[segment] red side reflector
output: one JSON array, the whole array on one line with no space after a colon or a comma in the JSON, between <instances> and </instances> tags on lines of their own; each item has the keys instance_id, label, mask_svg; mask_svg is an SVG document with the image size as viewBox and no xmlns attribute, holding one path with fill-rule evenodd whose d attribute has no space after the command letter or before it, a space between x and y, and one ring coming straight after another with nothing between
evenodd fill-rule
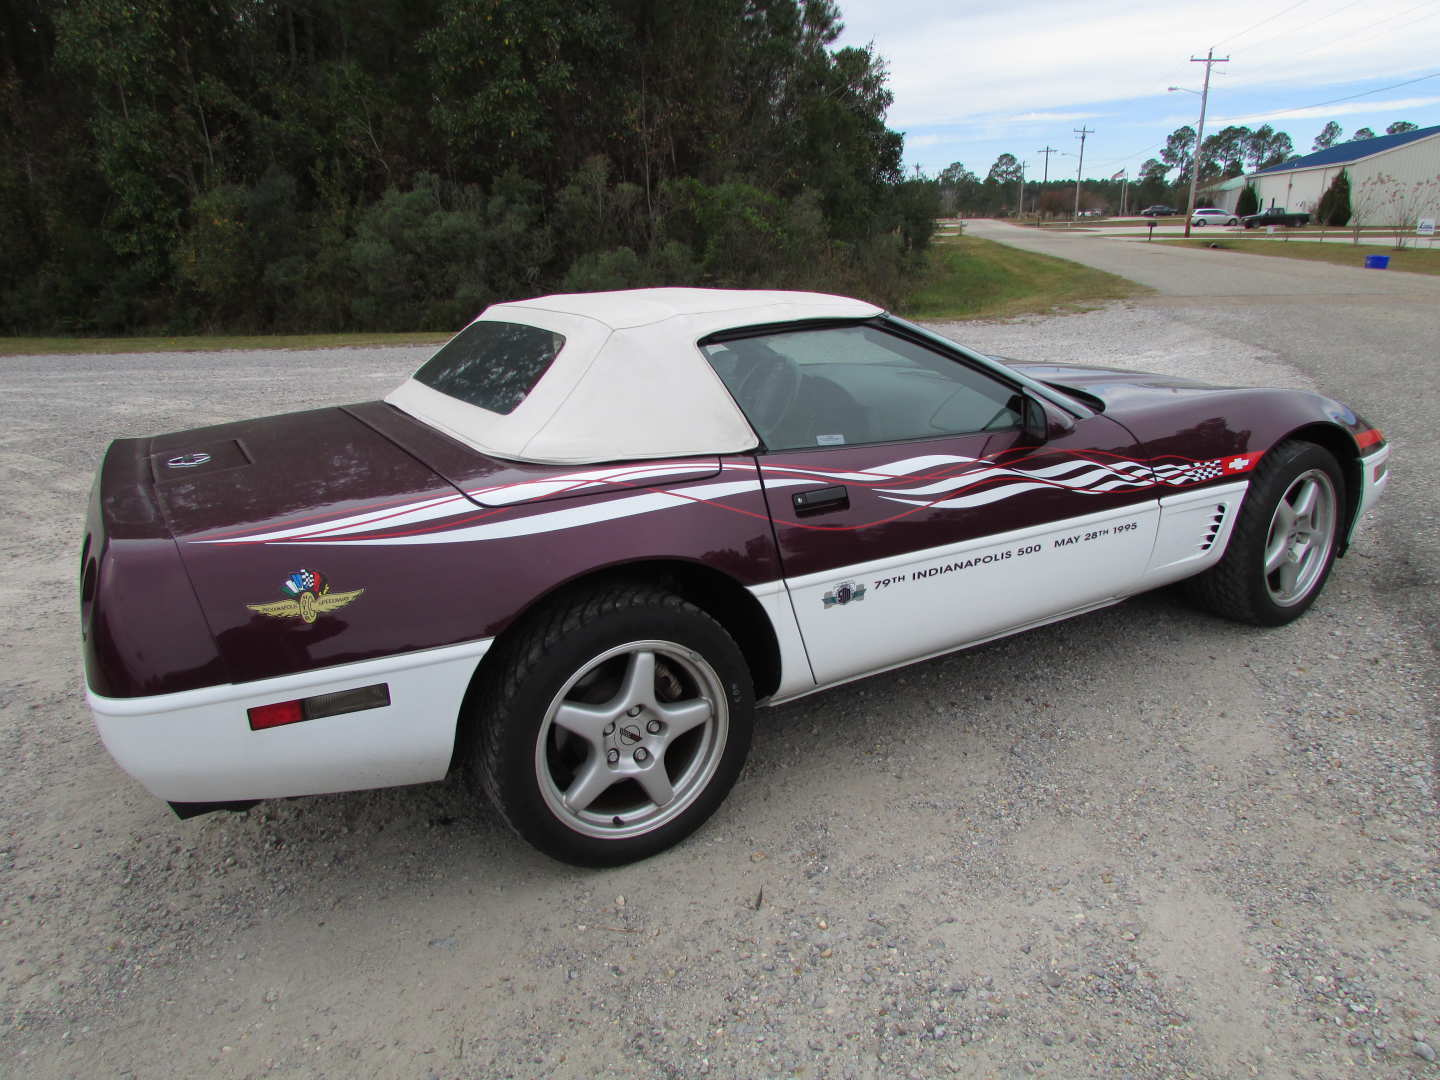
<instances>
[{"instance_id":1,"label":"red side reflector","mask_svg":"<svg viewBox=\"0 0 1440 1080\"><path fill-rule=\"evenodd\" d=\"M1371 446L1377 445L1385 442L1383 434L1379 429L1370 428L1361 432L1355 437L1359 448L1363 450Z\"/></svg>"},{"instance_id":2,"label":"red side reflector","mask_svg":"<svg viewBox=\"0 0 1440 1080\"><path fill-rule=\"evenodd\" d=\"M262 730L322 718L387 707L391 704L388 684L381 683L354 689L324 694L248 709L251 730Z\"/></svg>"},{"instance_id":3,"label":"red side reflector","mask_svg":"<svg viewBox=\"0 0 1440 1080\"><path fill-rule=\"evenodd\" d=\"M306 719L302 703L300 699L248 709L251 730L261 730L296 723Z\"/></svg>"}]
</instances>

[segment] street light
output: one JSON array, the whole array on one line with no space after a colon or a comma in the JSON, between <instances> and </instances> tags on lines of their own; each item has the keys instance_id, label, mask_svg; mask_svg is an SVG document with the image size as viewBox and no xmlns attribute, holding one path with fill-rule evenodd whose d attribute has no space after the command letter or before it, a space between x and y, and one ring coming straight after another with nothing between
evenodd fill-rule
<instances>
[{"instance_id":1,"label":"street light","mask_svg":"<svg viewBox=\"0 0 1440 1080\"><path fill-rule=\"evenodd\" d=\"M1178 86L1168 86L1167 92L1185 92L1194 94L1202 98L1199 124L1197 128L1195 144L1192 154L1188 200L1184 229L1184 236L1189 238L1196 199L1196 182L1198 175L1200 142L1203 130L1206 101L1206 95L1200 91ZM1208 87L1208 67L1207 69L1207 91Z\"/></svg>"},{"instance_id":2,"label":"street light","mask_svg":"<svg viewBox=\"0 0 1440 1080\"><path fill-rule=\"evenodd\" d=\"M1191 56L1191 62L1205 63L1205 75L1202 89L1199 93L1201 105L1192 160L1188 200L1184 229L1184 236L1188 238L1191 233L1191 225L1194 214L1199 166L1199 154L1202 144L1209 85L1213 64L1228 62L1229 57L1217 60L1213 55L1213 46L1203 59ZM1169 91L1196 92L1187 88L1172 86Z\"/></svg>"}]
</instances>

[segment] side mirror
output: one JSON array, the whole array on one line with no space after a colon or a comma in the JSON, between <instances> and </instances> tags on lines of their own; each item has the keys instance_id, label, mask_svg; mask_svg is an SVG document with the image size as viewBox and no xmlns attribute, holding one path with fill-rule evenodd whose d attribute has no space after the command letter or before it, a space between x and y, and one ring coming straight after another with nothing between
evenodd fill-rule
<instances>
[{"instance_id":1,"label":"side mirror","mask_svg":"<svg viewBox=\"0 0 1440 1080\"><path fill-rule=\"evenodd\" d=\"M1027 390L1022 392L1022 424L1025 435L1037 443L1044 443L1054 434L1063 434L1074 430L1075 425L1072 419L1049 408L1042 401Z\"/></svg>"}]
</instances>

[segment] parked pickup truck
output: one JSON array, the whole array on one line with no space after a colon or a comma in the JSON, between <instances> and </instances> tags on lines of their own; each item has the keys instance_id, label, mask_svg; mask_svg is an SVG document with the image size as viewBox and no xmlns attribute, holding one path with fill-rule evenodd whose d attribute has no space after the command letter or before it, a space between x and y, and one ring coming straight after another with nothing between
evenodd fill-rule
<instances>
[{"instance_id":1,"label":"parked pickup truck","mask_svg":"<svg viewBox=\"0 0 1440 1080\"><path fill-rule=\"evenodd\" d=\"M1241 219L1241 223L1246 230L1271 225L1282 225L1295 227L1306 226L1309 222L1311 216L1307 213L1294 213L1288 212L1283 208L1273 206L1260 213L1246 216Z\"/></svg>"}]
</instances>

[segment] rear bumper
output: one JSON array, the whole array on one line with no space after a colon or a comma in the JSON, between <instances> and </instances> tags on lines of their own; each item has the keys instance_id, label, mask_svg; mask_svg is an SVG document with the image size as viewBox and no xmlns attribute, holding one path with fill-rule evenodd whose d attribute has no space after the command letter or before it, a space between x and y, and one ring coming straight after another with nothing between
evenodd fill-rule
<instances>
[{"instance_id":1,"label":"rear bumper","mask_svg":"<svg viewBox=\"0 0 1440 1080\"><path fill-rule=\"evenodd\" d=\"M159 798L178 803L215 803L374 788L438 780L449 770L462 703L478 663L491 646L489 640L315 670L289 676L146 697L108 698L86 690L99 735L118 764ZM250 729L248 708L381 684L388 685L390 705L256 731Z\"/></svg>"}]
</instances>

